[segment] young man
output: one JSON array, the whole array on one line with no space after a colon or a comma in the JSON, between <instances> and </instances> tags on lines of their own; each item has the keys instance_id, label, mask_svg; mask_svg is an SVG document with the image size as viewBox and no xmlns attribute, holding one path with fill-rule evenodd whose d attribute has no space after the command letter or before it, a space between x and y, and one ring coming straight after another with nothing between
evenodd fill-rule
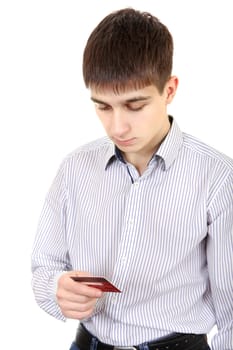
<instances>
[{"instance_id":1,"label":"young man","mask_svg":"<svg viewBox=\"0 0 233 350\"><path fill-rule=\"evenodd\" d=\"M233 245L233 161L191 136L181 132L175 120L167 114L167 106L174 98L178 83L178 78L172 75L173 39L167 28L154 16L131 9L123 9L107 15L92 32L85 47L83 61L83 72L85 84L90 90L97 114L107 133L107 137L82 146L65 158L48 193L40 220L32 255L33 288L37 302L48 313L61 320L68 318L80 320L76 338L70 349L90 350L137 349L145 350L184 349L200 350L209 349L205 336L216 323L219 329L212 342L212 350L233 349L233 279L232 249ZM75 277L103 276L122 292L103 292L100 286L73 280Z\"/></svg>"}]
</instances>

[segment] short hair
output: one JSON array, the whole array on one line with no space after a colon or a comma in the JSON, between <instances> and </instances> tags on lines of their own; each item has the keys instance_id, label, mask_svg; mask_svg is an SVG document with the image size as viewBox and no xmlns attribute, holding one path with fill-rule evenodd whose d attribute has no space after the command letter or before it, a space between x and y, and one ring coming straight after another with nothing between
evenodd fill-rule
<instances>
[{"instance_id":1,"label":"short hair","mask_svg":"<svg viewBox=\"0 0 233 350\"><path fill-rule=\"evenodd\" d=\"M162 94L166 83L171 76L173 56L173 38L166 26L157 18L148 12L141 12L132 8L126 8L111 13L104 18L96 27L90 35L85 46L83 56L83 76L86 87L99 90L112 89L117 93L130 89L139 89L149 85L155 85Z\"/></svg>"}]
</instances>

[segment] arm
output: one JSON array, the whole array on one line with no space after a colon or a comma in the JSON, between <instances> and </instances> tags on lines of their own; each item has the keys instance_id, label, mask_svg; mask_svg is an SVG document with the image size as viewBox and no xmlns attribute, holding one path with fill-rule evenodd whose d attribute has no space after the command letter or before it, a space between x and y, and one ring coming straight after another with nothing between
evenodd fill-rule
<instances>
[{"instance_id":1,"label":"arm","mask_svg":"<svg viewBox=\"0 0 233 350\"><path fill-rule=\"evenodd\" d=\"M207 242L207 259L211 290L214 306L218 331L212 341L213 350L226 350L233 349L233 175L231 172L223 184L216 186L215 194L211 201L208 214L209 214L208 239Z\"/></svg>"},{"instance_id":2,"label":"arm","mask_svg":"<svg viewBox=\"0 0 233 350\"><path fill-rule=\"evenodd\" d=\"M71 280L70 275L76 273L72 271L72 267L69 260L69 256L66 241L66 189L64 172L65 164L63 164L60 169L54 181L46 198L39 222L38 228L34 243L32 254L32 271L33 275L32 282L32 286L38 305L45 311L58 319L65 321L66 317L82 319L88 317L92 313L96 302L96 298L101 297L102 293L98 290L78 283ZM88 275L88 273L82 272L78 273L82 275Z\"/></svg>"}]
</instances>

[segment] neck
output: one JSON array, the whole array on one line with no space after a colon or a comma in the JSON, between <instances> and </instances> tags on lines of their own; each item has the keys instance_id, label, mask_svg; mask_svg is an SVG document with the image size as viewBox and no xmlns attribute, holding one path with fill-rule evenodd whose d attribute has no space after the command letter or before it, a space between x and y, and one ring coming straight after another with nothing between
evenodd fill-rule
<instances>
[{"instance_id":1,"label":"neck","mask_svg":"<svg viewBox=\"0 0 233 350\"><path fill-rule=\"evenodd\" d=\"M160 132L160 136L156 135L156 136L143 150L133 153L124 153L122 154L125 160L129 163L135 166L135 167L141 176L146 169L152 157L157 151L164 140L170 129L171 124L170 126L169 118L166 123L163 127Z\"/></svg>"}]
</instances>

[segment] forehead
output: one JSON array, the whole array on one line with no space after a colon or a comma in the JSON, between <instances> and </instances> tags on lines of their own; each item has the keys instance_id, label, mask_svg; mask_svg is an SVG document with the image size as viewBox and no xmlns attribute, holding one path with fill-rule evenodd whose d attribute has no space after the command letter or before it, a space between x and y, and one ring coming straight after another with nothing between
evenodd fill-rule
<instances>
[{"instance_id":1,"label":"forehead","mask_svg":"<svg viewBox=\"0 0 233 350\"><path fill-rule=\"evenodd\" d=\"M152 96L156 96L159 94L157 89L154 85L150 85L145 87L141 89L128 89L122 92L116 92L112 89L99 90L90 88L91 98L91 99L96 100L98 100L106 103L115 102L122 102L139 99L146 99L154 97Z\"/></svg>"}]
</instances>

